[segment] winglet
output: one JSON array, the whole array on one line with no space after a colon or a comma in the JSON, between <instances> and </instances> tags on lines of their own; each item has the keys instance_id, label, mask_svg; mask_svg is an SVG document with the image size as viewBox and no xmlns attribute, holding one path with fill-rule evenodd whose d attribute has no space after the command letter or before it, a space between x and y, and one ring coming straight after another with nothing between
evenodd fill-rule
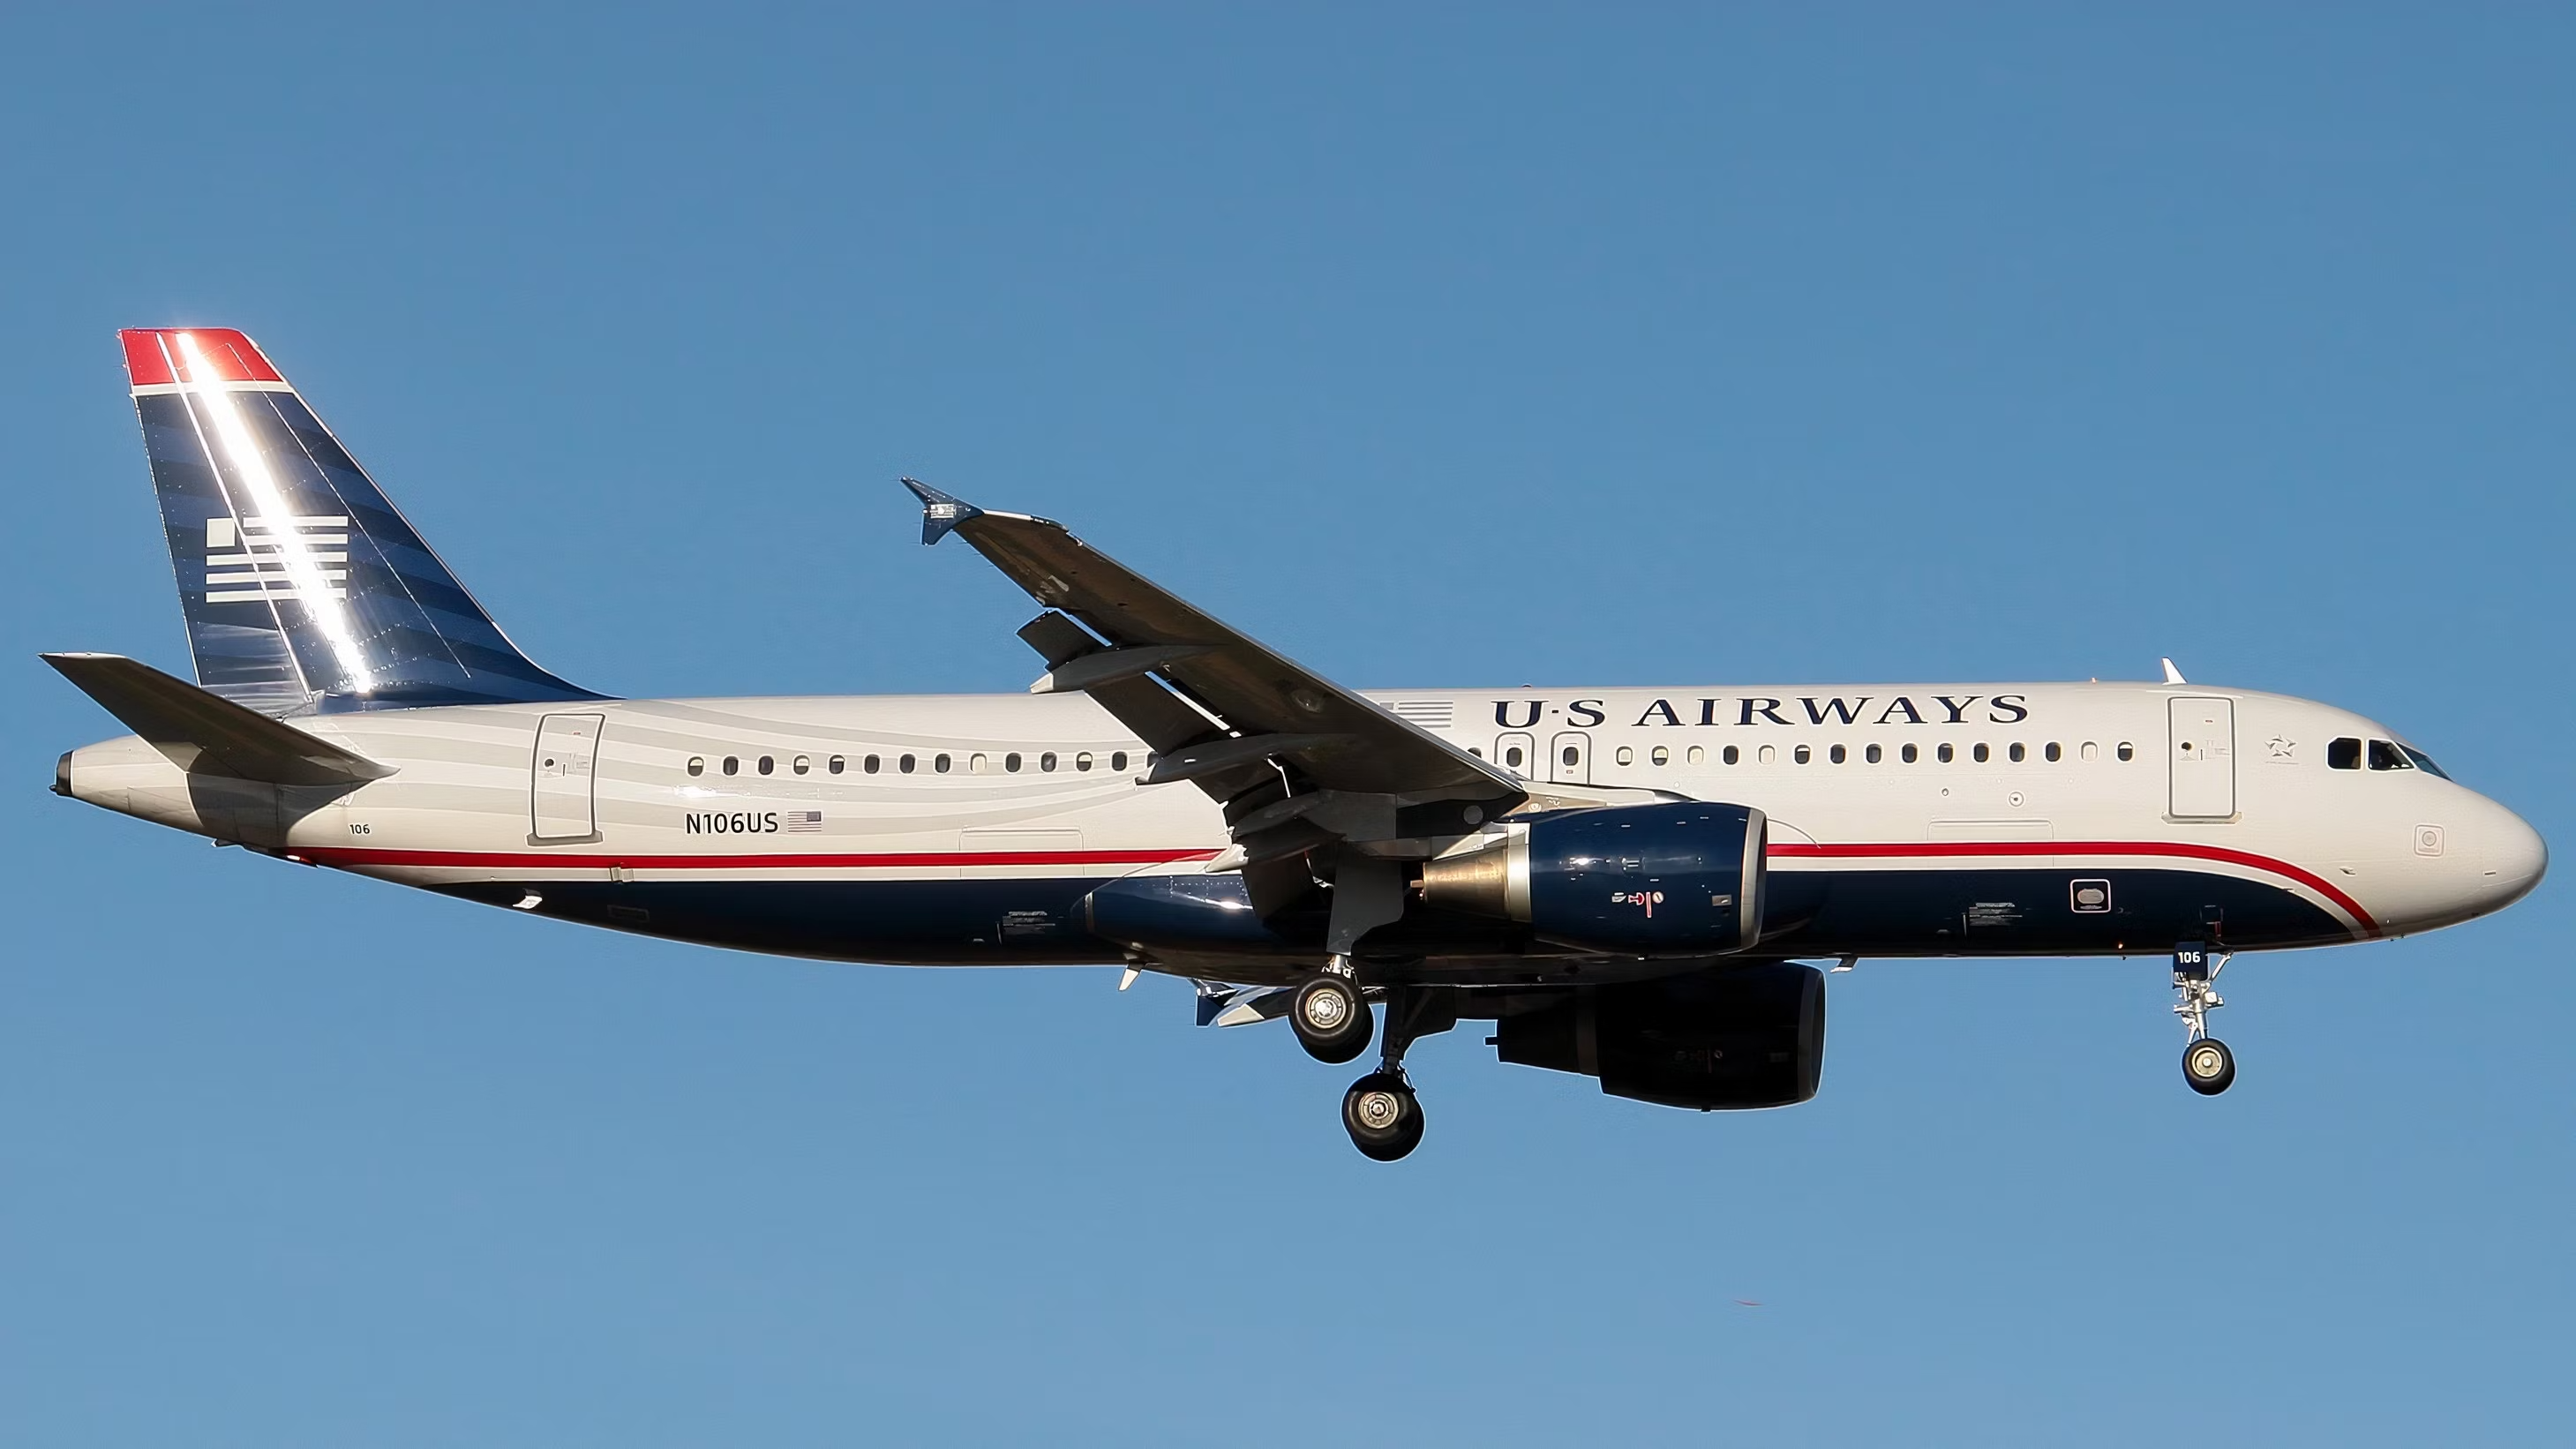
<instances>
[{"instance_id":1,"label":"winglet","mask_svg":"<svg viewBox=\"0 0 2576 1449\"><path fill-rule=\"evenodd\" d=\"M947 493L910 478L904 478L900 481L923 502L923 542L925 546L935 545L958 526L981 515L983 511Z\"/></svg>"}]
</instances>

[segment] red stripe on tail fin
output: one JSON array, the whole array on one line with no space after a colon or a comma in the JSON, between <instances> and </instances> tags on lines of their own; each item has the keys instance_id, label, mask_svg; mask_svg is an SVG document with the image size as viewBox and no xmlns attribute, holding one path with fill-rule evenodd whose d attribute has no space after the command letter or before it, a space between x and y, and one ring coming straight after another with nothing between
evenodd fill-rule
<instances>
[{"instance_id":1,"label":"red stripe on tail fin","mask_svg":"<svg viewBox=\"0 0 2576 1449\"><path fill-rule=\"evenodd\" d=\"M182 380L194 382L281 382L285 380L246 335L234 329L201 328L197 329L132 329L121 332L132 386L164 385ZM194 340L195 354L204 358L203 374L182 378L174 374L174 362L184 369L189 354L178 339L184 334Z\"/></svg>"},{"instance_id":2,"label":"red stripe on tail fin","mask_svg":"<svg viewBox=\"0 0 2576 1449\"><path fill-rule=\"evenodd\" d=\"M124 349L131 385L138 387L170 384L176 380L171 366L162 349L160 332L128 328L119 334Z\"/></svg>"}]
</instances>

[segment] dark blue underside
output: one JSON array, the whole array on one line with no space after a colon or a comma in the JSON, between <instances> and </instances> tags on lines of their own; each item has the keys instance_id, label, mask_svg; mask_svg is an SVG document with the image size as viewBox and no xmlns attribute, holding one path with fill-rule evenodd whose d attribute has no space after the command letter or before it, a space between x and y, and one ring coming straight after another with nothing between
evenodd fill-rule
<instances>
[{"instance_id":1,"label":"dark blue underside","mask_svg":"<svg viewBox=\"0 0 2576 1449\"><path fill-rule=\"evenodd\" d=\"M1762 953L1804 956L2068 955L2160 952L2180 940L2214 937L2233 949L2345 943L2352 934L2330 914L2281 887L2185 870L2184 869L1772 872ZM885 881L682 881L479 883L442 888L449 894L503 906L539 893L537 914L681 940L758 952L891 964L1031 965L1115 962L1125 948L1089 932L1081 901L1107 877ZM1520 929L1451 916L1408 921L1370 934L1367 954L1399 957L1480 956L1517 952L1529 939ZM1280 917L1278 942L1265 948L1231 938L1146 942L1166 950L1299 957L1321 952L1319 914ZM2076 910L2078 886L2107 882L2107 911Z\"/></svg>"}]
</instances>

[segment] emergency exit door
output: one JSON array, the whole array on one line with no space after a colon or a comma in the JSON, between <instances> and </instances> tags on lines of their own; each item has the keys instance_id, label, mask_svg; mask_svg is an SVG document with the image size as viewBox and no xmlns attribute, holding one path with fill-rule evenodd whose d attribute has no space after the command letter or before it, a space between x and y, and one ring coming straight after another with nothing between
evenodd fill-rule
<instances>
[{"instance_id":1,"label":"emergency exit door","mask_svg":"<svg viewBox=\"0 0 2576 1449\"><path fill-rule=\"evenodd\" d=\"M1548 778L1553 782L1589 783L1590 740L1588 735L1580 732L1564 732L1556 735L1550 749Z\"/></svg>"},{"instance_id":2,"label":"emergency exit door","mask_svg":"<svg viewBox=\"0 0 2576 1449\"><path fill-rule=\"evenodd\" d=\"M532 761L532 837L536 842L586 840L597 836L594 788L596 758L604 717L596 714L552 714L542 717Z\"/></svg>"},{"instance_id":3,"label":"emergency exit door","mask_svg":"<svg viewBox=\"0 0 2576 1449\"><path fill-rule=\"evenodd\" d=\"M2169 699L2170 816L2179 819L2227 819L2237 814L2233 706L2232 698L2178 697Z\"/></svg>"}]
</instances>

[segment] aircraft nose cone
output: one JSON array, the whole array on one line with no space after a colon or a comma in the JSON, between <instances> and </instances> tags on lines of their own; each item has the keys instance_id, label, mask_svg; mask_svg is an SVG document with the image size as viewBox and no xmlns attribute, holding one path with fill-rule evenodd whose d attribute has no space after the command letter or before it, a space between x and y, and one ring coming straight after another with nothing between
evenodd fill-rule
<instances>
[{"instance_id":1,"label":"aircraft nose cone","mask_svg":"<svg viewBox=\"0 0 2576 1449\"><path fill-rule=\"evenodd\" d=\"M2498 908L2528 894L2544 877L2548 860L2547 844L2526 821L2499 806L2495 812L2500 818L2485 832L2483 889L2493 897L2493 908Z\"/></svg>"}]
</instances>

